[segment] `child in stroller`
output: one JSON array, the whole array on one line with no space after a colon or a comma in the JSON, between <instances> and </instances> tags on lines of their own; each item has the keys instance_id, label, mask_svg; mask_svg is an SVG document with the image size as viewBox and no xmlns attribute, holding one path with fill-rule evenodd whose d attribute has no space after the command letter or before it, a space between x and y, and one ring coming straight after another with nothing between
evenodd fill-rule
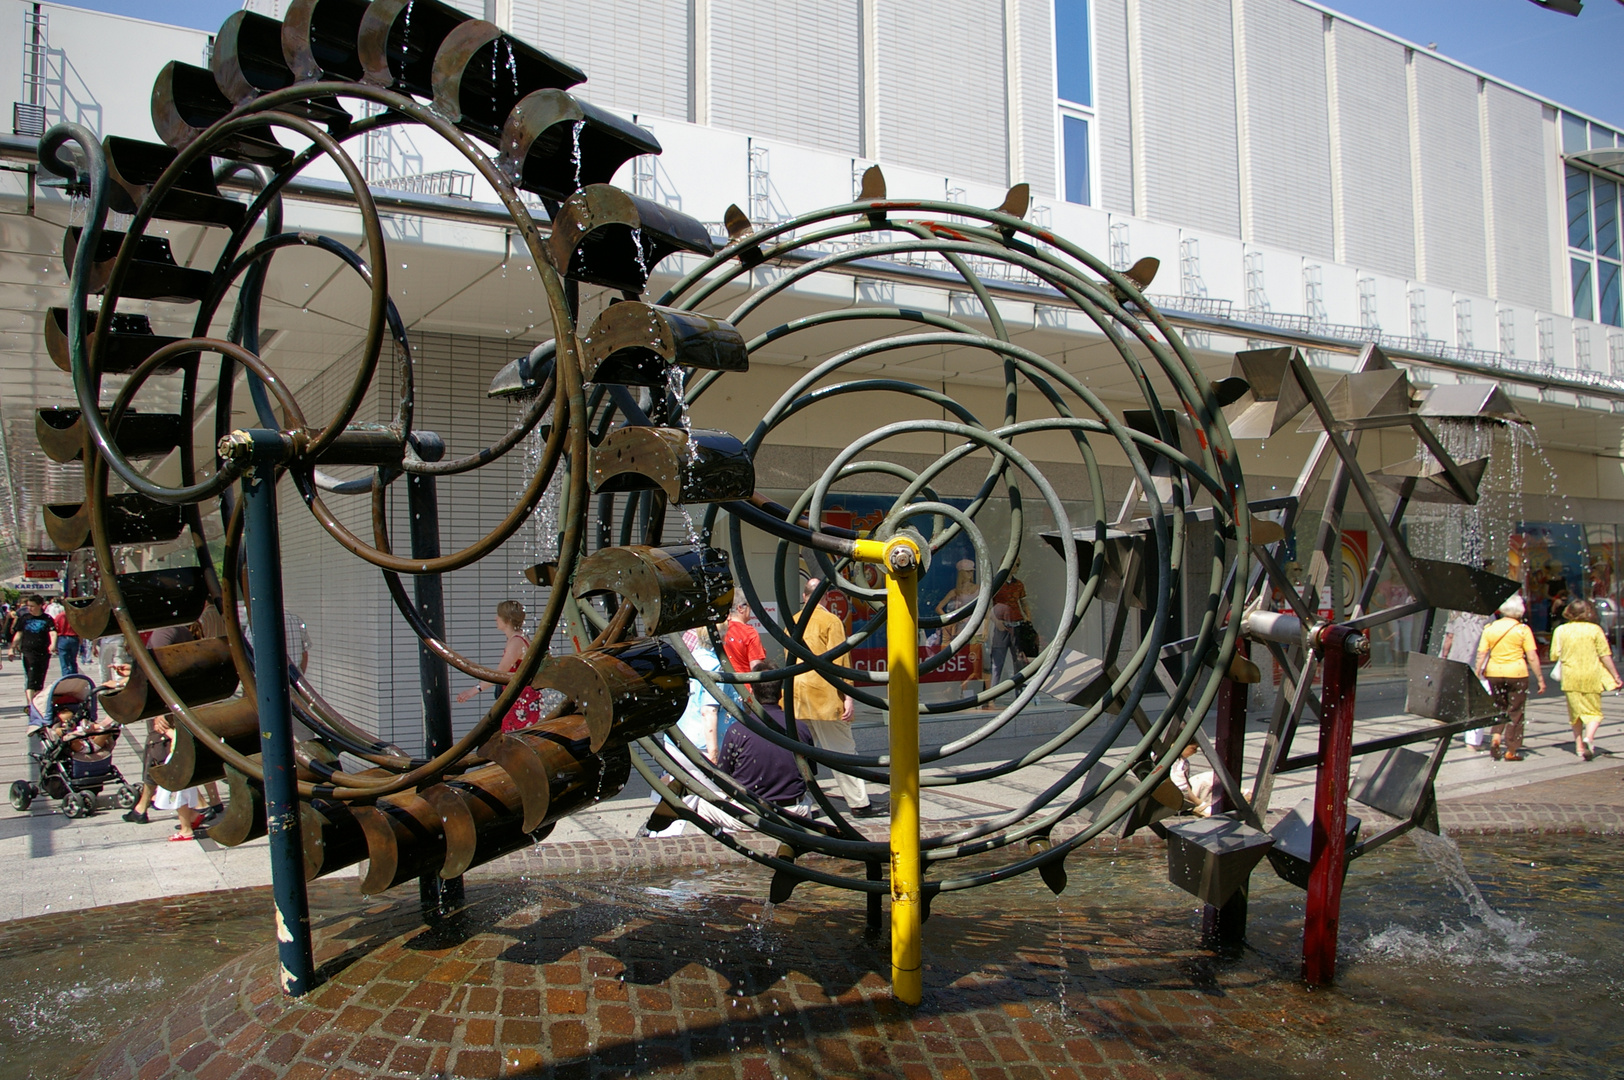
<instances>
[{"instance_id":1,"label":"child in stroller","mask_svg":"<svg viewBox=\"0 0 1624 1080\"><path fill-rule=\"evenodd\" d=\"M89 815L98 807L98 798L107 786L117 785L110 798L116 806L133 807L140 791L126 781L113 762L113 752L122 730L117 724L99 720L95 683L86 675L74 674L62 677L34 698L29 709L30 758L38 765L38 782L19 780L9 788L12 807L24 812L41 793L62 802L62 812L71 819Z\"/></svg>"}]
</instances>

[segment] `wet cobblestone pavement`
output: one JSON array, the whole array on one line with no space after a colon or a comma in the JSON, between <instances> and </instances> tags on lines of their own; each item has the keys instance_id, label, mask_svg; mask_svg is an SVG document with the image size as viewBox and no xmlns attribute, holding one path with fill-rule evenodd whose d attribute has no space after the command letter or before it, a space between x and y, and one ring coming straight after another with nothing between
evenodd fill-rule
<instances>
[{"instance_id":1,"label":"wet cobblestone pavement","mask_svg":"<svg viewBox=\"0 0 1624 1080\"><path fill-rule=\"evenodd\" d=\"M1620 929L1597 923L1546 925L1541 907L1594 903L1623 862L1609 837L1561 837L1571 856L1549 863L1550 840L1532 836L1465 843L1475 876L1492 883L1492 900L1544 921L1523 940L1485 938L1446 882L1408 841L1377 852L1351 874L1344 930L1345 976L1336 991L1308 993L1295 979L1302 894L1261 873L1253 896L1252 949L1225 961L1200 948L1192 901L1167 884L1161 853L1142 847L1070 860L1072 888L1060 899L1025 881L940 899L926 929L926 1005L912 1011L889 1000L885 941L866 938L862 908L851 895L805 885L775 911L762 905L767 875L752 868L470 883L468 905L457 920L425 928L409 889L379 901L317 888L317 941L325 984L297 1004L275 991L273 950L260 946L179 993L156 993L125 1036L81 1051L101 1054L85 1076L158 1078L443 1076L784 1078L849 1077L963 1078L1394 1076L1607 1076L1617 1043L1604 1016L1619 984ZM253 910L260 942L270 907L264 890L197 898L181 917L186 935L209 935L208 907L233 927ZM94 912L99 932L138 940L150 913L137 905ZM172 971L169 949L159 966L125 957L125 969ZM29 920L23 926L71 936L71 925ZM73 1075L68 1060L39 1078Z\"/></svg>"}]
</instances>

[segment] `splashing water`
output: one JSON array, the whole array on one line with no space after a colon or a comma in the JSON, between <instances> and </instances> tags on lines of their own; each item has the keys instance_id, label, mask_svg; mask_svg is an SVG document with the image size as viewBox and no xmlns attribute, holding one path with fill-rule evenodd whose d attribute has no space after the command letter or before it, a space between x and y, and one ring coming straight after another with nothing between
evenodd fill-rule
<instances>
[{"instance_id":1,"label":"splashing water","mask_svg":"<svg viewBox=\"0 0 1624 1080\"><path fill-rule=\"evenodd\" d=\"M1561 491L1560 478L1531 428L1524 425L1479 418L1437 421L1434 428L1444 449L1462 465L1485 457L1489 461L1479 486L1481 495L1477 505L1437 504L1412 504L1406 517L1412 551L1419 556L1478 566L1487 563L1495 571L1505 573L1513 536L1527 518L1524 503L1524 493L1560 499L1560 518L1565 524L1574 521L1570 504ZM1424 446L1418 446L1416 459L1423 467L1437 464Z\"/></svg>"},{"instance_id":2,"label":"splashing water","mask_svg":"<svg viewBox=\"0 0 1624 1080\"><path fill-rule=\"evenodd\" d=\"M108 1000L124 994L153 992L161 988L165 980L158 976L136 976L126 980L115 980L104 977L89 983L78 983L65 987L39 990L6 1018L17 1035L43 1038L64 1039L79 1043L93 1043L107 1035L101 1020L104 1015L102 1008Z\"/></svg>"},{"instance_id":3,"label":"splashing water","mask_svg":"<svg viewBox=\"0 0 1624 1080\"><path fill-rule=\"evenodd\" d=\"M647 254L645 250L643 235L640 227L634 227L631 232L635 257L642 281L646 284L650 270L647 261Z\"/></svg>"},{"instance_id":4,"label":"splashing water","mask_svg":"<svg viewBox=\"0 0 1624 1080\"><path fill-rule=\"evenodd\" d=\"M666 392L669 400L674 401L676 410L675 422L688 436L686 443L686 456L690 466L697 464L699 457L697 444L692 435L692 422L685 396L686 371L681 365L672 365L666 371ZM688 544L694 547L702 547L700 535L690 512L685 505L677 504L684 521L685 537Z\"/></svg>"},{"instance_id":5,"label":"splashing water","mask_svg":"<svg viewBox=\"0 0 1624 1080\"><path fill-rule=\"evenodd\" d=\"M533 524L525 541L525 554L531 564L549 561L556 558L561 486L556 475L553 481L543 493L532 518ZM519 491L520 495L542 464L546 440L542 430L551 423L553 411L550 405L525 440L525 467ZM529 402L523 402L521 409L528 406Z\"/></svg>"},{"instance_id":6,"label":"splashing water","mask_svg":"<svg viewBox=\"0 0 1624 1080\"><path fill-rule=\"evenodd\" d=\"M581 139L585 124L585 120L578 120L573 123L572 136L572 154L571 158L573 166L574 188L578 192L582 186L582 162ZM634 239L638 232L634 230ZM639 242L639 253L642 247Z\"/></svg>"},{"instance_id":7,"label":"splashing water","mask_svg":"<svg viewBox=\"0 0 1624 1080\"><path fill-rule=\"evenodd\" d=\"M1440 926L1432 932L1392 924L1374 935L1363 944L1363 951L1375 957L1411 964L1484 967L1494 967L1517 976L1576 967L1580 962L1563 953L1533 948L1540 934L1521 919L1512 919L1492 908L1466 868L1459 848L1451 839L1415 829L1410 835L1421 853L1436 867L1452 890L1465 902L1474 922Z\"/></svg>"},{"instance_id":8,"label":"splashing water","mask_svg":"<svg viewBox=\"0 0 1624 1080\"><path fill-rule=\"evenodd\" d=\"M402 59L406 56L408 52L413 8L415 0L409 0L403 15L403 31L400 48Z\"/></svg>"},{"instance_id":9,"label":"splashing water","mask_svg":"<svg viewBox=\"0 0 1624 1080\"><path fill-rule=\"evenodd\" d=\"M517 96L518 92L518 79L516 58L510 41L504 37L503 44L506 60L506 69L508 74L510 95Z\"/></svg>"}]
</instances>

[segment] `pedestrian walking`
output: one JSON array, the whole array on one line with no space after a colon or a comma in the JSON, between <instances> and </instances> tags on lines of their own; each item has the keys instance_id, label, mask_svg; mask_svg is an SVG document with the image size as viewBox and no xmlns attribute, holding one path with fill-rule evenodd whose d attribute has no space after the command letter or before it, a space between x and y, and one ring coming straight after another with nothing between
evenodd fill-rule
<instances>
[{"instance_id":1,"label":"pedestrian walking","mask_svg":"<svg viewBox=\"0 0 1624 1080\"><path fill-rule=\"evenodd\" d=\"M1594 760L1594 738L1602 720L1601 695L1604 690L1616 690L1623 686L1606 637L1599 624L1596 607L1590 600L1572 600L1564 607L1564 621L1553 633L1550 648L1553 678L1565 696L1575 742L1575 753L1586 761Z\"/></svg>"},{"instance_id":2,"label":"pedestrian walking","mask_svg":"<svg viewBox=\"0 0 1624 1080\"><path fill-rule=\"evenodd\" d=\"M1518 763L1525 758L1522 750L1525 720L1525 711L1530 671L1536 680L1539 693L1545 693L1546 685L1533 633L1522 620L1527 611L1520 593L1509 598L1498 609L1501 617L1484 628L1478 650L1477 673L1486 679L1496 707L1507 715L1507 720L1492 728L1490 752L1495 759Z\"/></svg>"},{"instance_id":3,"label":"pedestrian walking","mask_svg":"<svg viewBox=\"0 0 1624 1080\"><path fill-rule=\"evenodd\" d=\"M690 676L688 684L688 699L684 712L676 725L684 736L713 763L717 761L721 743L722 725L720 704L699 679ZM720 670L720 662L709 646L707 638L694 628L683 632L683 643L700 669L713 674ZM667 738L667 745L675 755L678 751L674 744Z\"/></svg>"},{"instance_id":4,"label":"pedestrian walking","mask_svg":"<svg viewBox=\"0 0 1624 1080\"><path fill-rule=\"evenodd\" d=\"M996 593L985 626L989 657L986 678L989 687L1014 676L1021 665L1023 653L1020 633L1031 629L1031 613L1025 585L1016 575L1021 565L1017 559L1004 583ZM995 704L989 703L982 708L995 709ZM1034 640L1031 644L1037 648L1042 647Z\"/></svg>"},{"instance_id":5,"label":"pedestrian walking","mask_svg":"<svg viewBox=\"0 0 1624 1080\"><path fill-rule=\"evenodd\" d=\"M55 650L59 663L61 677L78 673L79 667L78 663L83 642L70 622L65 608L53 617L53 622L56 632Z\"/></svg>"},{"instance_id":6,"label":"pedestrian walking","mask_svg":"<svg viewBox=\"0 0 1624 1080\"><path fill-rule=\"evenodd\" d=\"M805 721L818 748L855 755L856 747L851 728L856 703L815 670L796 675L792 683L791 700L796 719ZM818 655L827 654L845 644L846 630L838 617L821 605L815 605L807 615L803 641L807 649ZM871 803L863 780L835 769L835 781L853 816L863 818L879 816L884 810ZM792 617L798 625L807 604L816 592L820 582L814 578L804 583L802 591L803 609ZM845 666L850 664L837 658L834 663Z\"/></svg>"},{"instance_id":7,"label":"pedestrian walking","mask_svg":"<svg viewBox=\"0 0 1624 1080\"><path fill-rule=\"evenodd\" d=\"M1482 633L1489 622L1488 616L1457 610L1447 623L1440 654L1443 658L1475 666ZM1468 730L1465 734L1465 742L1473 751L1481 752L1486 749L1487 737L1485 726Z\"/></svg>"},{"instance_id":8,"label":"pedestrian walking","mask_svg":"<svg viewBox=\"0 0 1624 1080\"><path fill-rule=\"evenodd\" d=\"M753 671L757 662L765 660L766 655L759 633L751 623L751 613L748 600L742 590L736 590L734 599L726 624L723 646L727 659L735 672L744 673Z\"/></svg>"},{"instance_id":9,"label":"pedestrian walking","mask_svg":"<svg viewBox=\"0 0 1624 1080\"><path fill-rule=\"evenodd\" d=\"M525 618L525 610L521 602L509 599L497 604L495 619L497 629L506 637L506 644L497 669L511 673L516 672L530 643L522 631ZM531 727L542 720L542 700L540 691L533 686L525 686L503 720L502 731L509 732ZM472 699L487 685L500 693L500 685L480 682L458 694L457 701L464 703Z\"/></svg>"},{"instance_id":10,"label":"pedestrian walking","mask_svg":"<svg viewBox=\"0 0 1624 1080\"><path fill-rule=\"evenodd\" d=\"M936 606L936 613L946 619L975 604L979 590L975 578L976 563L970 559L961 559L956 564L957 577L954 587ZM982 653L985 634L983 625L972 641L967 643L962 653L970 662L970 669L959 685L959 693L963 695L972 681L981 681L986 686ZM943 627L942 633L945 640L951 640L957 628L955 623Z\"/></svg>"},{"instance_id":11,"label":"pedestrian walking","mask_svg":"<svg viewBox=\"0 0 1624 1080\"><path fill-rule=\"evenodd\" d=\"M21 654L25 673L25 710L36 694L43 690L48 671L50 657L56 643L56 631L54 621L44 613L41 597L36 594L23 598L23 612L16 618L14 631L8 651L13 658Z\"/></svg>"}]
</instances>

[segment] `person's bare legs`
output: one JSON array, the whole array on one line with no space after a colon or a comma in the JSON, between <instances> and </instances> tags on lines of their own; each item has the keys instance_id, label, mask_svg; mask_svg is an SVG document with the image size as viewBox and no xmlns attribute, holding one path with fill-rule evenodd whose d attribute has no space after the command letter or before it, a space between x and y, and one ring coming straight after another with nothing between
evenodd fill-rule
<instances>
[{"instance_id":1,"label":"person's bare legs","mask_svg":"<svg viewBox=\"0 0 1624 1080\"><path fill-rule=\"evenodd\" d=\"M175 811L179 826L179 835L186 839L193 839L195 828L201 819L201 814L194 808L184 805L178 805Z\"/></svg>"}]
</instances>

